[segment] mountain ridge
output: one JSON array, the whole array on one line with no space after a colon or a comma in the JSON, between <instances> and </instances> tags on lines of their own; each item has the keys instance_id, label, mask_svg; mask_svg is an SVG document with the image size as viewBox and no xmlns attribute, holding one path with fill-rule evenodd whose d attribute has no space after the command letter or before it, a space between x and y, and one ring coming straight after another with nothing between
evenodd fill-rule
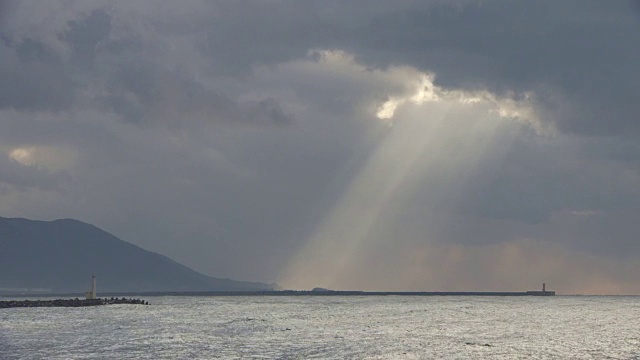
<instances>
[{"instance_id":1,"label":"mountain ridge","mask_svg":"<svg viewBox=\"0 0 640 360\"><path fill-rule=\"evenodd\" d=\"M94 225L73 219L60 219L48 221L0 217L0 292L9 292L19 290L30 292L83 292L89 288L91 274L95 273L98 280L98 290L105 292L137 291L205 291L272 290L277 285L254 282L238 281L208 276L200 273L161 254L147 250L118 238Z\"/></svg>"}]
</instances>

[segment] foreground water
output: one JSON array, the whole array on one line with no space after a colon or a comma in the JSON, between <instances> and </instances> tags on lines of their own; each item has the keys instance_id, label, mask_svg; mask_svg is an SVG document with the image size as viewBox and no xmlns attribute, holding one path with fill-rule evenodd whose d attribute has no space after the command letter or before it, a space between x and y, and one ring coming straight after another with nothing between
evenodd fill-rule
<instances>
[{"instance_id":1,"label":"foreground water","mask_svg":"<svg viewBox=\"0 0 640 360\"><path fill-rule=\"evenodd\" d=\"M429 359L433 358L554 359L640 359L640 297L478 297L349 296L345 297L148 297L151 306L115 305L84 308L17 308L0 310L0 359L233 359Z\"/></svg>"}]
</instances>

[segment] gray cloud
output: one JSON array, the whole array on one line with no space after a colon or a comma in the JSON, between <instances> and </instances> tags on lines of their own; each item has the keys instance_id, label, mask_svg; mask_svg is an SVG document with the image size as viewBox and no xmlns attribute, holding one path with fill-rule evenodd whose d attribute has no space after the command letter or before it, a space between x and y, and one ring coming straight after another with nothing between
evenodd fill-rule
<instances>
[{"instance_id":1,"label":"gray cloud","mask_svg":"<svg viewBox=\"0 0 640 360\"><path fill-rule=\"evenodd\" d=\"M105 11L96 10L84 18L69 22L69 28L62 36L62 40L71 45L71 57L70 62L78 69L91 69L97 56L101 50L100 47L104 46L108 42L111 29L111 18Z\"/></svg>"},{"instance_id":2,"label":"gray cloud","mask_svg":"<svg viewBox=\"0 0 640 360\"><path fill-rule=\"evenodd\" d=\"M109 110L119 114L124 121L132 123L167 123L175 125L190 119L205 121L238 123L248 125L287 125L292 123L291 117L285 113L278 101L272 98L236 103L230 97L208 88L193 80L189 80L151 63L136 62L122 64L108 77L109 81L106 90L106 95L99 96L98 101Z\"/></svg>"},{"instance_id":3,"label":"gray cloud","mask_svg":"<svg viewBox=\"0 0 640 360\"><path fill-rule=\"evenodd\" d=\"M0 81L4 84L0 90L0 108L13 108L19 110L47 110L58 111L67 109L72 105L75 89L73 82L69 77L65 76L65 70L62 61L48 49L37 42L26 40L18 44L11 44L6 40L0 42L0 57L3 65L0 69Z\"/></svg>"},{"instance_id":4,"label":"gray cloud","mask_svg":"<svg viewBox=\"0 0 640 360\"><path fill-rule=\"evenodd\" d=\"M0 158L0 184L8 186L5 192L16 191L23 192L32 189L37 189L47 191L61 191L60 185L65 179L64 174L55 174L45 169L34 166L26 166L5 158Z\"/></svg>"},{"instance_id":5,"label":"gray cloud","mask_svg":"<svg viewBox=\"0 0 640 360\"><path fill-rule=\"evenodd\" d=\"M360 61L370 65L383 67L393 64L411 64L421 69L436 71L438 83L448 87L485 88L501 93L509 91L536 91L539 106L544 110L548 119L566 131L587 134L612 134L638 130L636 116L640 111L632 95L638 92L634 58L640 54L640 18L632 8L638 4L624 1L613 4L593 2L539 2L517 3L502 1L472 1L465 4L443 5L436 2L395 2L391 4L368 5L366 10L357 4L323 3L287 4L265 3L244 8L242 3L223 3L218 10L226 16L218 16L206 40L206 49L216 68L238 74L249 71L252 65L278 63L293 57L301 57L311 48L337 48L354 52Z\"/></svg>"},{"instance_id":6,"label":"gray cloud","mask_svg":"<svg viewBox=\"0 0 640 360\"><path fill-rule=\"evenodd\" d=\"M452 260L457 250L468 264L451 273L471 277L475 266L496 282L512 269L506 261L500 271L490 270L491 249L533 249L541 257L563 248L558 264L583 268L602 263L605 275L625 289L637 269L625 264L638 257L636 216L640 207L640 147L637 59L640 55L640 18L637 2L511 2L498 0L449 3L444 1L354 2L140 2L0 3L0 199L2 215L41 218L76 217L96 224L132 242L167 255L210 274L252 280L274 281L317 234L329 234L331 213L356 189L383 188L390 194L377 214L360 252L414 280L397 285L416 288L426 285L408 271L437 271L427 266L404 268L401 260L406 254L432 251ZM530 106L541 124L557 127L548 134L516 120L498 117L490 105L458 104L447 98L444 105L412 103L417 81L428 72L443 92L465 92L469 98L487 90L494 98ZM363 254L352 258L361 270L338 285L375 284L366 274L375 270ZM375 117L376 109L386 101L402 98L393 120L386 122ZM405 134L406 152L383 154L384 144L399 133ZM24 164L10 158L15 149L37 149ZM348 224L357 223L366 207L347 206ZM361 178L366 169L384 169L372 179ZM554 276L543 271L542 260L532 265L540 276ZM444 284L445 275L431 274L432 284ZM400 186L386 189L382 184L394 180ZM556 276L568 285L569 271ZM596 283L584 277L582 290ZM364 205L380 194L366 195ZM383 287L393 279L380 280Z\"/></svg>"}]
</instances>

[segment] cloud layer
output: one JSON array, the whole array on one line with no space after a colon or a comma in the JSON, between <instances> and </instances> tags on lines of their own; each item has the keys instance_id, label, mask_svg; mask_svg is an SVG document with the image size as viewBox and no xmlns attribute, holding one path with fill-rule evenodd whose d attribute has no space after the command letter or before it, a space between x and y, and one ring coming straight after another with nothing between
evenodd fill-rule
<instances>
[{"instance_id":1,"label":"cloud layer","mask_svg":"<svg viewBox=\"0 0 640 360\"><path fill-rule=\"evenodd\" d=\"M631 280L638 276L640 196L640 106L634 95L640 93L640 6L634 1L541 1L537 2L483 1L445 2L421 2L242 2L12 1L0 3L0 215L48 219L71 217L91 222L131 242L167 255L209 275L273 282L296 288L328 287L374 289L527 289L544 281L563 292L640 293L640 287Z\"/></svg>"}]
</instances>

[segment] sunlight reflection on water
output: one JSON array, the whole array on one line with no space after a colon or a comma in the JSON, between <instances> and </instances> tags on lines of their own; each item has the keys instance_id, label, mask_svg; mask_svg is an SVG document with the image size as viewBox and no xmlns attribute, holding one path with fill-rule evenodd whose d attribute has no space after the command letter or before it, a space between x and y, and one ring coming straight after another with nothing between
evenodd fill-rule
<instances>
[{"instance_id":1,"label":"sunlight reflection on water","mask_svg":"<svg viewBox=\"0 0 640 360\"><path fill-rule=\"evenodd\" d=\"M148 359L235 358L334 359L355 358L378 359L479 358L509 359L624 358L640 358L640 332L636 323L640 316L640 297L598 297L558 296L550 298L456 297L345 296L341 297L148 297L151 306L117 305L83 308L17 308L0 310L0 359L34 359L137 358Z\"/></svg>"}]
</instances>

